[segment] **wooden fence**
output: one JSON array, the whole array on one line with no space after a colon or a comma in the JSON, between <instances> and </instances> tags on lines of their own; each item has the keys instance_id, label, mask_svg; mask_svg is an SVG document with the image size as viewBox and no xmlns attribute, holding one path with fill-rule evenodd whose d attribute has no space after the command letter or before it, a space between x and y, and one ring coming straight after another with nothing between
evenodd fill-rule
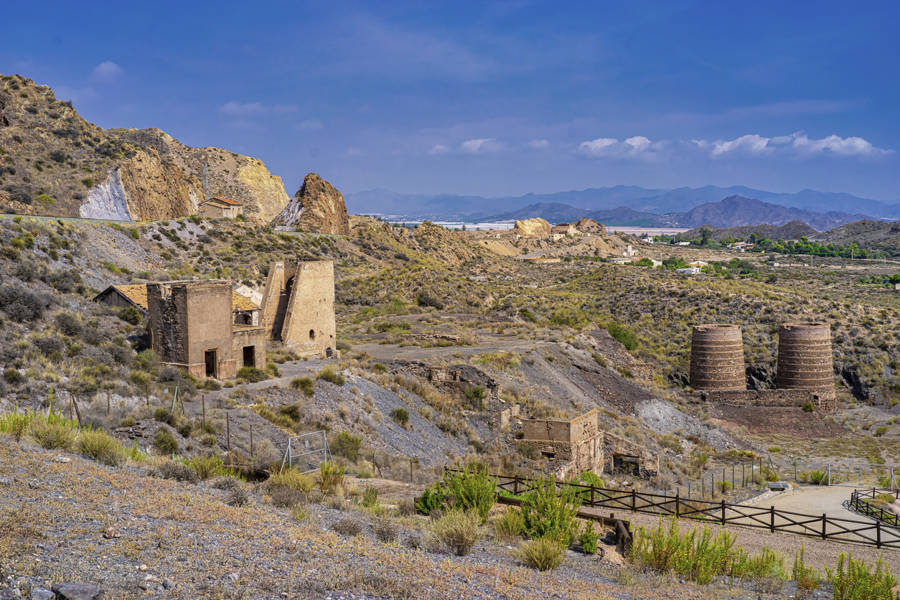
<instances>
[{"instance_id":1,"label":"wooden fence","mask_svg":"<svg viewBox=\"0 0 900 600\"><path fill-rule=\"evenodd\" d=\"M831 517L826 514L812 515L776 509L774 506L766 507L734 504L682 497L677 493L672 495L643 492L633 489L626 490L605 488L582 483L561 481L556 483L557 489L574 489L584 506L613 509L700 520L712 524L741 526L842 542L863 544L883 548L900 549L900 529L884 525L880 520L866 521ZM498 489L516 496L529 491L534 479L517 476L491 475L496 479Z\"/></svg>"},{"instance_id":2,"label":"wooden fence","mask_svg":"<svg viewBox=\"0 0 900 600\"><path fill-rule=\"evenodd\" d=\"M865 500L868 498L874 499L880 495L893 495L894 499L900 499L900 490L890 491L873 488L870 490L854 490L849 501L849 507L853 510L859 513L870 517L886 525L900 529L900 516L895 513L873 505Z\"/></svg>"}]
</instances>

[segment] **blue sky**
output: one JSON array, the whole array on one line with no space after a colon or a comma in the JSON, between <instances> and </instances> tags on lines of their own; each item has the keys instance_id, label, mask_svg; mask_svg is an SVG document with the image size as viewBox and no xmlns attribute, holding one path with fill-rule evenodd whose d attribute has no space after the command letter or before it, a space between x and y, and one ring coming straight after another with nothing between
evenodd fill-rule
<instances>
[{"instance_id":1,"label":"blue sky","mask_svg":"<svg viewBox=\"0 0 900 600\"><path fill-rule=\"evenodd\" d=\"M306 172L316 171L346 192L381 187L403 192L502 195L627 184L660 187L740 184L782 192L809 188L853 193L900 203L900 37L896 34L900 5L895 2L479 2L303 3L299 2L131 3L10 1L4 5L4 35L0 37L0 73L20 73L55 88L59 97L72 100L85 118L104 127L160 127L189 145L222 147L261 158L293 194Z\"/></svg>"}]
</instances>

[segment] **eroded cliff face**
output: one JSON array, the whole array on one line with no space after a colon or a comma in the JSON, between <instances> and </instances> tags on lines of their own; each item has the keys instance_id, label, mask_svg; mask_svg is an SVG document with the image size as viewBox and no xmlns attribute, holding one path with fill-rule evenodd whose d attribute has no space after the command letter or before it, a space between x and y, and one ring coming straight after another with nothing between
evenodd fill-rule
<instances>
[{"instance_id":1,"label":"eroded cliff face","mask_svg":"<svg viewBox=\"0 0 900 600\"><path fill-rule=\"evenodd\" d=\"M281 178L271 174L260 160L215 147L193 148L185 145L161 130L152 128L144 130L114 130L113 133L123 139L140 145L148 149L148 154L156 153L167 168L163 170L175 177L177 169L188 193L186 210L195 211L197 204L205 198L203 188L204 162L207 168L208 191L210 196L222 196L240 201L244 204L244 216L250 221L261 224L269 222L284 209L290 200L285 191ZM164 211L167 207L161 206L157 208Z\"/></svg>"},{"instance_id":2,"label":"eroded cliff face","mask_svg":"<svg viewBox=\"0 0 900 600\"><path fill-rule=\"evenodd\" d=\"M515 233L524 238L543 238L549 236L551 229L551 224L542 218L537 217L529 219L515 221L514 226Z\"/></svg>"},{"instance_id":3,"label":"eroded cliff face","mask_svg":"<svg viewBox=\"0 0 900 600\"><path fill-rule=\"evenodd\" d=\"M84 120L69 102L57 100L52 90L25 77L0 75L0 210L24 214L130 220L169 219L191 215L205 198L203 181L204 163L208 165L209 195L227 197L243 202L245 218L261 225L270 221L290 202L280 178L271 174L260 160L216 148L191 148L158 129L103 129Z\"/></svg>"},{"instance_id":4,"label":"eroded cliff face","mask_svg":"<svg viewBox=\"0 0 900 600\"><path fill-rule=\"evenodd\" d=\"M349 235L349 219L342 194L328 182L315 173L309 173L304 179L303 184L288 204L273 221L273 225L285 228L318 233Z\"/></svg>"}]
</instances>

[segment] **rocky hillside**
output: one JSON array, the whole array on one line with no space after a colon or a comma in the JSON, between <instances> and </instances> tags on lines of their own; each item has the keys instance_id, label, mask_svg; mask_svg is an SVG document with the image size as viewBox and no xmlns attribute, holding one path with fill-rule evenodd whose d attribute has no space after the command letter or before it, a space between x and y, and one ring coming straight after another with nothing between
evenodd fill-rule
<instances>
[{"instance_id":1,"label":"rocky hillside","mask_svg":"<svg viewBox=\"0 0 900 600\"><path fill-rule=\"evenodd\" d=\"M209 194L229 197L244 202L246 218L257 223L266 223L279 212L288 201L280 178L269 173L262 161L216 148L189 148L160 130L105 130L84 120L70 103L56 99L53 90L18 75L0 76L0 210L20 214L85 217L124 220L152 220L182 217L192 214L205 197L203 178L204 158L208 166Z\"/></svg>"},{"instance_id":2,"label":"rocky hillside","mask_svg":"<svg viewBox=\"0 0 900 600\"><path fill-rule=\"evenodd\" d=\"M303 184L288 204L274 219L273 224L284 228L317 233L348 235L350 231L348 215L342 194L328 182L315 173L309 173L304 179Z\"/></svg>"},{"instance_id":3,"label":"rocky hillside","mask_svg":"<svg viewBox=\"0 0 900 600\"><path fill-rule=\"evenodd\" d=\"M767 225L753 225L737 227L711 229L710 239L719 240L730 238L746 240L753 234L772 240L796 240L802 237L809 237L815 235L817 231L802 221L792 221L781 226ZM698 238L702 235L699 227L675 236L680 240L689 240Z\"/></svg>"},{"instance_id":4,"label":"rocky hillside","mask_svg":"<svg viewBox=\"0 0 900 600\"><path fill-rule=\"evenodd\" d=\"M900 221L888 222L869 220L862 220L841 226L816 236L812 236L815 240L842 245L847 245L853 242L857 243L861 248L884 251L893 256L900 256Z\"/></svg>"},{"instance_id":5,"label":"rocky hillside","mask_svg":"<svg viewBox=\"0 0 900 600\"><path fill-rule=\"evenodd\" d=\"M764 223L774 225L783 225L792 221L803 221L817 230L823 231L864 217L838 212L821 213L777 205L736 195L727 197L718 202L702 204L677 217L678 224L685 227L699 227L703 225L710 225L716 227L734 227Z\"/></svg>"}]
</instances>

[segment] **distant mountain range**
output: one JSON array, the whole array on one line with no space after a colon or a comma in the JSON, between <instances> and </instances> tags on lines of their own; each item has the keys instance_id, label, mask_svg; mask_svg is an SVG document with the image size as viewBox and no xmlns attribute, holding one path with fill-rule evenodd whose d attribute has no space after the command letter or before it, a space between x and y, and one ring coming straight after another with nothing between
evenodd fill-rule
<instances>
[{"instance_id":1,"label":"distant mountain range","mask_svg":"<svg viewBox=\"0 0 900 600\"><path fill-rule=\"evenodd\" d=\"M553 222L568 221L587 216L611 225L656 226L699 226L697 219L714 219L718 227L762 223L781 225L793 220L802 220L817 228L825 229L867 217L878 219L900 218L900 204L889 204L848 194L805 190L795 193L776 193L739 186L724 187L708 186L697 188L656 189L633 186L610 187L542 194L489 198L478 196L434 195L408 195L380 189L346 194L348 208L352 213L393 215L403 218L476 221L507 220L539 216ZM739 197L743 201L722 205L721 200Z\"/></svg>"}]
</instances>

